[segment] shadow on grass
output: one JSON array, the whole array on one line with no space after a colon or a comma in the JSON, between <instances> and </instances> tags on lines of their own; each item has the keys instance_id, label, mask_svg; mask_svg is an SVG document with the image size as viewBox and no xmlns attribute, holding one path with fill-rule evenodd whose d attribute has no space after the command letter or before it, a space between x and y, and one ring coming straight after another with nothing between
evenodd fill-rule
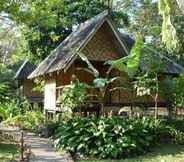
<instances>
[{"instance_id":1,"label":"shadow on grass","mask_svg":"<svg viewBox=\"0 0 184 162\"><path fill-rule=\"evenodd\" d=\"M144 155L132 158L125 159L119 160L85 160L80 162L184 162L184 145L165 144L164 144L159 146L151 152Z\"/></svg>"},{"instance_id":2,"label":"shadow on grass","mask_svg":"<svg viewBox=\"0 0 184 162\"><path fill-rule=\"evenodd\" d=\"M0 143L0 161L4 160L3 161L10 159L13 159L14 155L18 154L17 153L17 149L16 146L12 144Z\"/></svg>"},{"instance_id":3,"label":"shadow on grass","mask_svg":"<svg viewBox=\"0 0 184 162\"><path fill-rule=\"evenodd\" d=\"M163 145L160 145L160 147L156 148L154 151L155 154L158 155L163 155L161 156L168 155L174 155L172 156L179 154L183 154L184 157L184 145L179 145L169 144L165 145L167 144Z\"/></svg>"}]
</instances>

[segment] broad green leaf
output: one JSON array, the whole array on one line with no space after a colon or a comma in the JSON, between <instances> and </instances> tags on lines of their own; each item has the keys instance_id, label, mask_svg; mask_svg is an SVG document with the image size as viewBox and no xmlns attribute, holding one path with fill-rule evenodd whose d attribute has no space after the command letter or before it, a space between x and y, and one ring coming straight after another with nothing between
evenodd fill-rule
<instances>
[{"instance_id":1,"label":"broad green leaf","mask_svg":"<svg viewBox=\"0 0 184 162\"><path fill-rule=\"evenodd\" d=\"M141 50L143 45L143 40L141 35L139 34L138 33L136 40L136 41L131 51L129 56L125 57L122 58L114 61L110 61L106 63L111 65L111 66L109 70L109 72L113 69L118 69L119 71L128 73L129 76L132 77L137 73L139 67L140 61Z\"/></svg>"},{"instance_id":2,"label":"broad green leaf","mask_svg":"<svg viewBox=\"0 0 184 162\"><path fill-rule=\"evenodd\" d=\"M140 61L141 51L143 44L143 39L141 35L137 35L136 41L134 46L133 47L131 51L130 56L127 63L127 71L129 76L132 77L137 73L139 67Z\"/></svg>"}]
</instances>

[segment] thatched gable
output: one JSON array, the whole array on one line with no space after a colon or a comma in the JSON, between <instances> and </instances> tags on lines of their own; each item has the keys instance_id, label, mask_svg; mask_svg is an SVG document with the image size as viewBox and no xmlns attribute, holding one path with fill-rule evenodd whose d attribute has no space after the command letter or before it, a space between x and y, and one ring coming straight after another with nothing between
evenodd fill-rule
<instances>
[{"instance_id":1,"label":"thatched gable","mask_svg":"<svg viewBox=\"0 0 184 162\"><path fill-rule=\"evenodd\" d=\"M123 46L117 38L114 33L114 29L116 28L110 26L108 22L104 22L102 26L98 29L91 39L89 40L81 51L90 61L102 61L102 62L110 60L114 60L122 57L127 55L128 51L129 51L128 47L126 43L126 39L129 39L124 37L123 36L123 40L120 36L120 33L118 32L116 30L116 33L118 33L118 37L121 41L123 44Z\"/></svg>"},{"instance_id":2,"label":"thatched gable","mask_svg":"<svg viewBox=\"0 0 184 162\"><path fill-rule=\"evenodd\" d=\"M27 79L28 76L36 69L36 65L35 65L31 63L27 60L26 59L18 70L14 77L16 80L22 80Z\"/></svg>"},{"instance_id":3,"label":"thatched gable","mask_svg":"<svg viewBox=\"0 0 184 162\"><path fill-rule=\"evenodd\" d=\"M106 22L111 28L112 29L117 40L122 47L124 51L123 53L129 54L128 53L128 48L125 42L123 42L121 38L119 33L114 26L108 13L108 11L106 11L102 12L102 13L83 23L65 39L37 68L28 78L32 78L50 73L60 70L65 69L76 57L76 51L81 52L81 51L102 25Z\"/></svg>"}]
</instances>

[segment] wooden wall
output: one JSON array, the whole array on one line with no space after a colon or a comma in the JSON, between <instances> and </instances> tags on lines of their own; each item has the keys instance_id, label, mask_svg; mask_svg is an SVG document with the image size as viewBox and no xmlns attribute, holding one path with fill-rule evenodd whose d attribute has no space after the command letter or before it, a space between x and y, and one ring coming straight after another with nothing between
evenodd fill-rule
<instances>
[{"instance_id":1,"label":"wooden wall","mask_svg":"<svg viewBox=\"0 0 184 162\"><path fill-rule=\"evenodd\" d=\"M42 93L34 91L33 90L35 84L33 80L29 80L27 79L23 81L23 95L25 95L27 97L41 97L44 95Z\"/></svg>"},{"instance_id":2,"label":"wooden wall","mask_svg":"<svg viewBox=\"0 0 184 162\"><path fill-rule=\"evenodd\" d=\"M56 81L54 77L49 77L51 78L47 78L45 82L44 93L44 109L47 110L56 110Z\"/></svg>"}]
</instances>

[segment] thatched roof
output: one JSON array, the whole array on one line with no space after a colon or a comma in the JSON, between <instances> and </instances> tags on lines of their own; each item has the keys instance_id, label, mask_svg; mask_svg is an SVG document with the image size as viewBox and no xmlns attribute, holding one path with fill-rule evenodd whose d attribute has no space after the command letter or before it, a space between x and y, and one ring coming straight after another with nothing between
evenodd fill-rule
<instances>
[{"instance_id":1,"label":"thatched roof","mask_svg":"<svg viewBox=\"0 0 184 162\"><path fill-rule=\"evenodd\" d=\"M121 33L116 29L111 20L111 18L108 13L108 11L105 11L83 23L64 40L47 58L39 64L39 66L30 74L28 78L30 79L47 74L55 72L61 70L66 69L76 58L76 53L80 51L92 37L99 28L107 21L111 23L110 25L113 30L113 31L118 38L117 38L119 42L127 55L134 44L134 40L127 35ZM182 72L181 71L181 67L177 64L167 58L165 58L168 62L167 70L165 70L169 73L173 73L173 74Z\"/></svg>"},{"instance_id":2,"label":"thatched roof","mask_svg":"<svg viewBox=\"0 0 184 162\"><path fill-rule=\"evenodd\" d=\"M14 78L18 80L22 80L27 79L28 76L36 69L36 65L35 65L31 63L27 60L26 59L18 70L14 77Z\"/></svg>"},{"instance_id":3,"label":"thatched roof","mask_svg":"<svg viewBox=\"0 0 184 162\"><path fill-rule=\"evenodd\" d=\"M120 33L119 31L119 35L122 41L122 43L123 41L126 46L128 51L130 51L133 46L135 42L135 40L127 34L123 33Z\"/></svg>"},{"instance_id":4,"label":"thatched roof","mask_svg":"<svg viewBox=\"0 0 184 162\"><path fill-rule=\"evenodd\" d=\"M163 56L163 57L165 64L164 73L168 74L172 74L170 75L175 74L179 74L183 72L184 72L184 68L179 64L175 62L171 59L169 57Z\"/></svg>"},{"instance_id":5,"label":"thatched roof","mask_svg":"<svg viewBox=\"0 0 184 162\"><path fill-rule=\"evenodd\" d=\"M143 71L147 71L148 67L151 62L155 65L158 65L158 68L160 65L160 72L167 75L177 75L183 72L184 72L184 68L182 66L171 59L166 55L161 54L157 51L151 48L146 48L148 49L142 49L142 53L140 63L140 69ZM148 55L150 56L145 56ZM151 57L152 59L149 58Z\"/></svg>"},{"instance_id":6,"label":"thatched roof","mask_svg":"<svg viewBox=\"0 0 184 162\"><path fill-rule=\"evenodd\" d=\"M63 69L76 57L76 51L80 51L80 50L93 35L108 18L109 21L110 17L107 10L105 11L100 14L83 23L65 39L51 54L47 57L29 77L30 78L32 78L50 73ZM124 44L124 47L123 47L125 51L128 51L124 41L123 43L122 40L119 36L119 41L121 41L121 44ZM118 31L116 30L115 29L116 35L119 35Z\"/></svg>"}]
</instances>

